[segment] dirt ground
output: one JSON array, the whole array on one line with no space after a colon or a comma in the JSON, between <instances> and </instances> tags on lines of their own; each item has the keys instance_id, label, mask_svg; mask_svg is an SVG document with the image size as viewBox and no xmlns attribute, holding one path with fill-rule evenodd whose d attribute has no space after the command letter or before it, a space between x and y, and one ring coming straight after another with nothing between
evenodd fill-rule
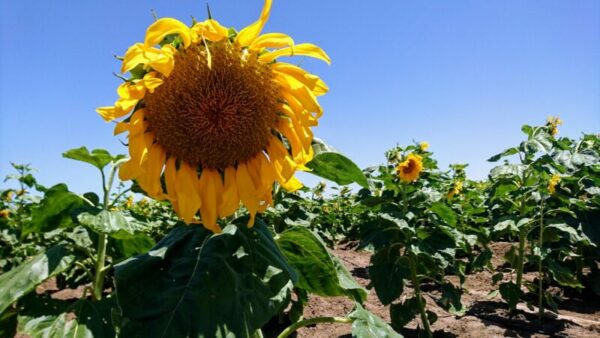
<instances>
[{"instance_id":1,"label":"dirt ground","mask_svg":"<svg viewBox=\"0 0 600 338\"><path fill-rule=\"evenodd\" d=\"M537 313L520 304L518 314L511 319L504 303L499 296L490 299L487 294L496 288L491 283L492 272L484 271L467 275L462 301L469 309L465 315L459 318L447 313L434 302L440 294L435 290L426 290L425 296L429 309L438 315L438 320L432 326L435 337L456 337L479 338L508 337L600 337L600 297L586 297L570 298L563 295L563 302L559 304L559 314L549 312L541 327L537 322ZM304 318L311 318L321 316L344 316L353 310L353 302L343 297L324 298L312 295L304 312ZM368 268L371 254L363 251L356 251L350 247L332 250L332 254L339 258L359 283L366 287L369 283ZM346 324L320 324L300 329L294 337L300 338L309 338L350 337L351 327ZM72 299L81 297L84 288L59 290L54 279L50 279L35 289L39 293L51 293L54 299ZM370 290L364 307L389 322L389 308L379 302L374 290ZM491 248L494 252L492 264L496 270L503 264L503 256L512 243L492 243ZM414 319L401 333L406 337L418 337L418 320ZM536 273L525 273L524 279L531 281L535 278ZM408 285L403 296L411 296L412 291ZM457 284L459 279L455 276L449 276L450 281ZM25 335L18 334L14 338L29 338ZM265 337L271 337L268 332Z\"/></svg>"},{"instance_id":2,"label":"dirt ground","mask_svg":"<svg viewBox=\"0 0 600 338\"><path fill-rule=\"evenodd\" d=\"M429 309L438 314L438 320L432 326L435 337L465 337L469 338L514 337L600 337L600 302L599 298L580 300L582 299L564 297L564 301L559 304L559 314L549 312L541 327L537 322L537 313L528 309L524 304L520 304L516 316L509 318L507 309L499 295L494 298L488 298L488 293L496 288L491 283L492 272L483 271L467 276L462 301L469 309L465 315L459 318L448 313L434 303L439 294L434 290L426 292L425 296ZM323 316L343 316L352 310L353 302L343 297L325 298L312 296L304 312L304 318ZM345 265L359 283L365 286L369 283L368 270L370 253L348 249L331 250ZM351 337L350 326L346 324L320 324L315 326L300 329L297 334L299 338ZM389 322L390 320L388 306L381 305L373 289L369 291L368 298L364 305L369 310ZM492 243L491 248L494 252L492 263L495 269L503 264L502 258L512 243ZM417 337L418 320L414 319L401 333L406 337ZM532 281L535 277L536 273L527 273L523 278ZM450 276L451 281L458 283L458 277ZM409 287L404 293L410 295L411 291Z\"/></svg>"}]
</instances>

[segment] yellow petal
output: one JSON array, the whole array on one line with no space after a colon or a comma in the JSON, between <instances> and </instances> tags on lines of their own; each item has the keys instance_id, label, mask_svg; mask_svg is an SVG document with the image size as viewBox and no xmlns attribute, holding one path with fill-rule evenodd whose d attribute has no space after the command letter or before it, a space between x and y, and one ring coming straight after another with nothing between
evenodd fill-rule
<instances>
[{"instance_id":1,"label":"yellow petal","mask_svg":"<svg viewBox=\"0 0 600 338\"><path fill-rule=\"evenodd\" d=\"M208 19L203 22L196 23L191 29L191 31L193 34L193 39L195 42L199 41L203 38L210 41L219 41L223 39L228 37L228 29L220 24L218 21L212 19Z\"/></svg>"},{"instance_id":2,"label":"yellow petal","mask_svg":"<svg viewBox=\"0 0 600 338\"><path fill-rule=\"evenodd\" d=\"M129 138L129 148L130 160L121 166L119 172L119 178L123 181L135 179L143 173L143 169L141 165L144 161L147 155L148 150L147 145L148 136L143 133L138 133L134 134L130 133Z\"/></svg>"},{"instance_id":3,"label":"yellow petal","mask_svg":"<svg viewBox=\"0 0 600 338\"><path fill-rule=\"evenodd\" d=\"M144 165L144 175L139 177L138 181L142 189L147 192L149 196L158 199L163 199L166 197L163 193L161 182L160 180L162 171L166 158L166 153L162 146L155 144L151 144L148 149L148 157Z\"/></svg>"},{"instance_id":4,"label":"yellow petal","mask_svg":"<svg viewBox=\"0 0 600 338\"><path fill-rule=\"evenodd\" d=\"M315 95L319 96L325 94L329 89L323 81L316 75L310 74L301 68L297 66L288 63L282 62L278 62L271 65L274 72L293 78L302 83L312 91Z\"/></svg>"},{"instance_id":5,"label":"yellow petal","mask_svg":"<svg viewBox=\"0 0 600 338\"><path fill-rule=\"evenodd\" d=\"M164 81L160 78L158 78L158 76L157 72L150 72L145 75L144 76L142 83L145 88L151 93L153 93L156 88L161 85Z\"/></svg>"},{"instance_id":6,"label":"yellow petal","mask_svg":"<svg viewBox=\"0 0 600 338\"><path fill-rule=\"evenodd\" d=\"M236 179L236 169L231 166L225 168L224 173L224 190L223 194L222 203L219 209L219 217L226 217L234 213L239 207L240 200L238 194Z\"/></svg>"},{"instance_id":7,"label":"yellow petal","mask_svg":"<svg viewBox=\"0 0 600 338\"><path fill-rule=\"evenodd\" d=\"M251 45L261 32L264 26L270 15L271 8L272 4L272 0L265 0L265 2L259 20L246 27L239 32L236 38L236 43L243 47Z\"/></svg>"},{"instance_id":8,"label":"yellow petal","mask_svg":"<svg viewBox=\"0 0 600 338\"><path fill-rule=\"evenodd\" d=\"M131 116L131 118L129 124L129 132L130 130L129 137L130 137L143 133L146 129L145 114L145 110L143 109L137 109Z\"/></svg>"},{"instance_id":9,"label":"yellow petal","mask_svg":"<svg viewBox=\"0 0 600 338\"><path fill-rule=\"evenodd\" d=\"M289 36L285 34L281 33L268 33L259 36L255 39L249 47L249 49L259 51L265 48L281 48L294 45L293 39Z\"/></svg>"},{"instance_id":10,"label":"yellow petal","mask_svg":"<svg viewBox=\"0 0 600 338\"><path fill-rule=\"evenodd\" d=\"M140 43L136 43L128 48L124 56L122 63L121 73L125 73L130 70L134 68L139 64L145 64L148 60L144 53L144 45Z\"/></svg>"},{"instance_id":11,"label":"yellow petal","mask_svg":"<svg viewBox=\"0 0 600 338\"><path fill-rule=\"evenodd\" d=\"M281 187L288 191L288 192L292 192L297 190L303 187L303 184L295 177L293 177L284 183L281 183Z\"/></svg>"},{"instance_id":12,"label":"yellow petal","mask_svg":"<svg viewBox=\"0 0 600 338\"><path fill-rule=\"evenodd\" d=\"M159 44L167 35L178 34L181 38L186 49L191 43L191 39L190 30L188 26L177 20L172 18L161 18L149 26L146 32L146 36L144 44L149 47Z\"/></svg>"},{"instance_id":13,"label":"yellow petal","mask_svg":"<svg viewBox=\"0 0 600 338\"><path fill-rule=\"evenodd\" d=\"M115 102L115 106L123 112L123 116L124 115L130 112L135 106L139 101L138 99L130 99L120 98Z\"/></svg>"},{"instance_id":14,"label":"yellow petal","mask_svg":"<svg viewBox=\"0 0 600 338\"><path fill-rule=\"evenodd\" d=\"M254 223L255 216L258 210L259 206L259 199L256 194L256 188L252 178L251 177L246 163L239 163L236 173L236 181L239 195L242 202L248 210L250 215L250 220L248 226L251 227Z\"/></svg>"},{"instance_id":15,"label":"yellow petal","mask_svg":"<svg viewBox=\"0 0 600 338\"><path fill-rule=\"evenodd\" d=\"M174 67L174 57L176 50L172 45L164 45L160 50L153 48L149 50L146 54L149 58L147 65L168 78Z\"/></svg>"},{"instance_id":16,"label":"yellow petal","mask_svg":"<svg viewBox=\"0 0 600 338\"><path fill-rule=\"evenodd\" d=\"M329 56L320 48L313 44L307 43L304 43L288 47L273 51L259 56L259 60L266 63L273 61L279 57L288 56L307 56L319 59L324 61L329 64L331 63Z\"/></svg>"},{"instance_id":17,"label":"yellow petal","mask_svg":"<svg viewBox=\"0 0 600 338\"><path fill-rule=\"evenodd\" d=\"M129 123L123 122L117 122L114 129L114 135L118 135L124 132L129 130Z\"/></svg>"},{"instance_id":18,"label":"yellow petal","mask_svg":"<svg viewBox=\"0 0 600 338\"><path fill-rule=\"evenodd\" d=\"M177 184L177 178L176 161L175 157L171 156L166 162L164 175L165 179L165 184L167 191L168 198L173 202L177 200L176 188Z\"/></svg>"},{"instance_id":19,"label":"yellow petal","mask_svg":"<svg viewBox=\"0 0 600 338\"><path fill-rule=\"evenodd\" d=\"M290 89L280 91L282 97L293 110L300 119L302 120L303 124L310 125L314 125L313 123L322 116L323 110L317 100L315 95L304 86L294 90ZM314 117L304 113L306 111L315 113Z\"/></svg>"},{"instance_id":20,"label":"yellow petal","mask_svg":"<svg viewBox=\"0 0 600 338\"><path fill-rule=\"evenodd\" d=\"M222 180L220 174L215 169L203 169L199 182L199 189L202 202L200 208L201 217L204 227L216 233L222 232L220 228L216 223L218 215L218 208L220 205L223 192Z\"/></svg>"},{"instance_id":21,"label":"yellow petal","mask_svg":"<svg viewBox=\"0 0 600 338\"><path fill-rule=\"evenodd\" d=\"M134 102L136 102L144 97L146 89L144 85L132 82L125 82L120 85L117 90L118 96L119 94L120 99L124 100L128 100Z\"/></svg>"},{"instance_id":22,"label":"yellow petal","mask_svg":"<svg viewBox=\"0 0 600 338\"><path fill-rule=\"evenodd\" d=\"M182 162L178 171L177 172L176 186L177 200L179 206L180 216L186 223L190 224L193 220L198 210L201 206L201 201L198 189L198 176L196 172L196 168L191 166L185 162Z\"/></svg>"},{"instance_id":23,"label":"yellow petal","mask_svg":"<svg viewBox=\"0 0 600 338\"><path fill-rule=\"evenodd\" d=\"M125 111L119 107L113 106L107 106L103 107L96 108L96 112L107 122L111 121L117 118L119 118L129 113L127 112L129 111Z\"/></svg>"}]
</instances>

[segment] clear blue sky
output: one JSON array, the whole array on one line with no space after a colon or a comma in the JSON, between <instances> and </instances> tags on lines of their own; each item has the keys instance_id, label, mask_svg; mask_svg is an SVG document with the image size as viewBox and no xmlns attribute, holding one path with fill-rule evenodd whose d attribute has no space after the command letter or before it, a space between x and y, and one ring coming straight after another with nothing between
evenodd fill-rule
<instances>
[{"instance_id":1,"label":"clear blue sky","mask_svg":"<svg viewBox=\"0 0 600 338\"><path fill-rule=\"evenodd\" d=\"M325 49L334 61L331 66L307 59L301 64L323 78L332 90L320 100L326 111L315 134L351 157L362 167L383 163L383 152L398 143L427 140L443 167L452 162L470 163L469 174L474 178L485 178L491 165L485 162L488 157L520 141L520 125L542 123L548 115L559 115L565 122L560 134L575 137L582 132L600 132L600 1L373 1L275 0L271 17L264 32L286 32L298 42L313 42ZM65 181L77 192L99 189L95 172L84 165L60 157L64 150L81 146L106 148L113 152L126 152L125 148L112 134L112 125L106 124L95 112L96 107L114 103L119 80L110 74L120 68L112 54L123 54L128 46L143 39L146 27L152 22L151 8L160 16L172 16L189 23L190 14L201 20L206 17L205 0L180 1L57 1L1 0L0 8L0 176L9 173L9 161L31 164L39 170L38 177L46 185ZM210 4L213 16L225 25L240 28L256 20L262 7L262 0L212 0Z\"/></svg>"}]
</instances>

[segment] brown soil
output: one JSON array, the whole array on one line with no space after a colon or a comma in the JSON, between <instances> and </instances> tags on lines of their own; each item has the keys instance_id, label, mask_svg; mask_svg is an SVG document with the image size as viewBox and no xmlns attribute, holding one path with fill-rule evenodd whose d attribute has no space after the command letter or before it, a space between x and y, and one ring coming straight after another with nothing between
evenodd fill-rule
<instances>
[{"instance_id":1,"label":"brown soil","mask_svg":"<svg viewBox=\"0 0 600 338\"><path fill-rule=\"evenodd\" d=\"M483 271L467 275L462 301L469 309L464 317L456 317L446 312L434 302L440 295L436 290L426 291L425 296L429 309L438 315L438 320L431 326L435 337L467 337L471 338L510 337L600 337L600 306L597 299L580 299L563 297L563 302L559 304L559 315L549 311L541 327L537 322L537 312L528 309L524 304L520 304L516 315L510 318L506 307L499 295L493 298L488 297L489 292L498 288L491 283L492 272ZM344 316L353 309L353 301L342 297L324 298L312 295L304 312L304 319L320 316ZM365 286L369 284L368 269L371 253L344 249L336 249L331 252L342 261L358 282ZM351 327L346 324L320 324L315 326L300 329L297 333L297 338L350 337ZM365 308L389 322L390 320L388 307L381 304L374 291L370 289ZM502 258L512 243L494 243L490 246L494 253L492 264L496 270L504 263ZM417 337L417 326L419 322L416 318L401 333L406 337ZM524 279L531 281L535 278L536 273L525 273ZM455 275L448 278L454 283L459 283ZM410 295L411 291L408 286L403 296Z\"/></svg>"}]
</instances>

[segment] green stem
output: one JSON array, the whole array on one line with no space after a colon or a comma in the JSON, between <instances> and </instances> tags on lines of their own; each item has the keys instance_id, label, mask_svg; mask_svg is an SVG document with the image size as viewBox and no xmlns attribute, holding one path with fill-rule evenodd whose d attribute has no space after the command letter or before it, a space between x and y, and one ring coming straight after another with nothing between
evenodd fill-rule
<instances>
[{"instance_id":1,"label":"green stem","mask_svg":"<svg viewBox=\"0 0 600 338\"><path fill-rule=\"evenodd\" d=\"M98 251L95 267L95 277L93 283L93 292L95 300L101 300L102 296L104 277L104 267L106 255L107 239L107 234L99 234L98 247L97 251Z\"/></svg>"},{"instance_id":2,"label":"green stem","mask_svg":"<svg viewBox=\"0 0 600 338\"><path fill-rule=\"evenodd\" d=\"M423 303L423 299L421 294L420 285L418 278L417 273L415 258L413 254L409 254L409 261L411 273L411 277L417 304L420 314L422 324L428 338L432 338L432 334L429 321L428 320L425 308L425 304Z\"/></svg>"},{"instance_id":3,"label":"green stem","mask_svg":"<svg viewBox=\"0 0 600 338\"><path fill-rule=\"evenodd\" d=\"M538 265L538 280L539 278L538 285L538 303L539 319L541 323L544 313L544 308L543 297L544 293L543 286L543 275L542 256L543 252L542 252L544 229L544 200L541 201L540 222L539 241L538 243L540 254Z\"/></svg>"},{"instance_id":4,"label":"green stem","mask_svg":"<svg viewBox=\"0 0 600 338\"><path fill-rule=\"evenodd\" d=\"M520 230L519 237L519 244L517 262L517 269L516 284L517 290L521 290L524 265L525 244L527 232L524 228ZM510 310L514 312L514 308Z\"/></svg>"},{"instance_id":5,"label":"green stem","mask_svg":"<svg viewBox=\"0 0 600 338\"><path fill-rule=\"evenodd\" d=\"M524 267L525 243L526 245L527 230L524 224L519 231L519 244L517 261L517 265L516 270L517 268L516 285L517 289L520 293L522 283L522 279ZM520 219L522 219L525 213L525 200L521 199L520 215ZM516 309L516 305L510 308L511 313Z\"/></svg>"},{"instance_id":6,"label":"green stem","mask_svg":"<svg viewBox=\"0 0 600 338\"><path fill-rule=\"evenodd\" d=\"M289 336L299 328L315 324L322 323L340 323L349 324L353 322L354 320L350 318L344 317L315 317L317 318L312 318L299 321L293 324L288 327L277 336L277 338L285 338Z\"/></svg>"},{"instance_id":7,"label":"green stem","mask_svg":"<svg viewBox=\"0 0 600 338\"><path fill-rule=\"evenodd\" d=\"M404 216L405 218L408 211L407 195L406 190L406 185L405 183L401 183L402 185L402 192L403 210Z\"/></svg>"},{"instance_id":8,"label":"green stem","mask_svg":"<svg viewBox=\"0 0 600 338\"><path fill-rule=\"evenodd\" d=\"M97 253L95 265L95 274L93 282L93 297L95 301L101 300L104 287L104 277L107 270L105 266L106 256L106 252L108 239L107 234L103 233L99 235ZM128 159L123 159L114 163L110 169L108 181L107 181L104 173L101 169L103 192L104 193L102 206L104 211L108 211L110 207L110 192L116 172L120 165Z\"/></svg>"}]
</instances>

